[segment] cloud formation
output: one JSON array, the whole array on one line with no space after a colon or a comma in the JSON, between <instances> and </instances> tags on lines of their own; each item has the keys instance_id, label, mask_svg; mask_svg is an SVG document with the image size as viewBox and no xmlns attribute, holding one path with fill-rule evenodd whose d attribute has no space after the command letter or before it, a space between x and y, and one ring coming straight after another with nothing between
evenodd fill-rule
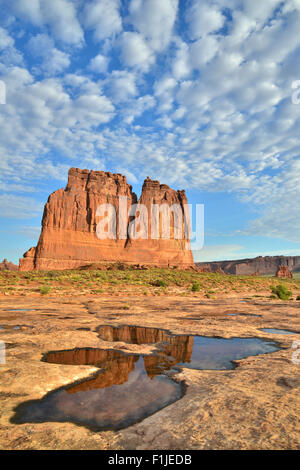
<instances>
[{"instance_id":1,"label":"cloud formation","mask_svg":"<svg viewBox=\"0 0 300 470\"><path fill-rule=\"evenodd\" d=\"M173 185L211 192L231 192L255 209L256 215L240 232L285 239L300 243L298 216L300 197L299 135L300 107L291 103L292 81L300 79L300 5L298 0L219 0L187 1L179 5L178 0L131 0L124 5L120 0L39 0L0 2L4 17L0 27L0 79L6 83L8 103L0 108L0 189L13 196L21 181L7 180L18 172L25 190L33 186L35 179L60 179L69 166L100 166L107 170L127 172L132 181L140 182L140 173L147 174Z\"/></svg>"}]
</instances>

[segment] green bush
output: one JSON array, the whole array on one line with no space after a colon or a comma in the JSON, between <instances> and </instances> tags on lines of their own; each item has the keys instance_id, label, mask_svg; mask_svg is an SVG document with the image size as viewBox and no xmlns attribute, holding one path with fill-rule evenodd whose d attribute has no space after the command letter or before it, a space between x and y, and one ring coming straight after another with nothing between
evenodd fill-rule
<instances>
[{"instance_id":1,"label":"green bush","mask_svg":"<svg viewBox=\"0 0 300 470\"><path fill-rule=\"evenodd\" d=\"M157 280L152 282L152 285L156 287L167 287L168 285L169 284L165 281L160 279Z\"/></svg>"},{"instance_id":2,"label":"green bush","mask_svg":"<svg viewBox=\"0 0 300 470\"><path fill-rule=\"evenodd\" d=\"M40 288L40 292L42 295L46 295L50 293L51 291L51 287L49 286L43 286Z\"/></svg>"},{"instance_id":3,"label":"green bush","mask_svg":"<svg viewBox=\"0 0 300 470\"><path fill-rule=\"evenodd\" d=\"M286 286L282 285L277 285L279 286L272 286L271 289L272 293L282 300L290 300L292 296L292 292L288 290Z\"/></svg>"},{"instance_id":4,"label":"green bush","mask_svg":"<svg viewBox=\"0 0 300 470\"><path fill-rule=\"evenodd\" d=\"M191 290L194 292L199 292L200 290L200 284L196 282L194 283L193 284Z\"/></svg>"}]
</instances>

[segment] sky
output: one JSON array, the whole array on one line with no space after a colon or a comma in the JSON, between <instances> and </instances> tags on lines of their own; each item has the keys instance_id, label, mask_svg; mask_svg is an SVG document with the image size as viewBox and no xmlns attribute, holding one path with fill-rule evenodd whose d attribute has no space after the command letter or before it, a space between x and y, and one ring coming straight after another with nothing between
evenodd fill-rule
<instances>
[{"instance_id":1,"label":"sky","mask_svg":"<svg viewBox=\"0 0 300 470\"><path fill-rule=\"evenodd\" d=\"M189 203L205 205L204 248L193 251L196 262L270 255L300 255L300 105L293 100L293 83L300 79L300 0L9 0L0 0L0 77L6 88L6 104L0 104L0 257L17 262L24 252L38 242L43 207L50 193L66 185L68 168L74 167L108 171L125 174L139 196L143 180L148 176L177 189L185 189Z\"/></svg>"}]
</instances>

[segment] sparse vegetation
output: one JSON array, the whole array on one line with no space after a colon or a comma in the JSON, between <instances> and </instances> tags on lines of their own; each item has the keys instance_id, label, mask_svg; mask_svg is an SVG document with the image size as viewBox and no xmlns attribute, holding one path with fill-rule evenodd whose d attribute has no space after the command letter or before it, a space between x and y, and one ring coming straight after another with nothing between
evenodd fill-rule
<instances>
[{"instance_id":1,"label":"sparse vegetation","mask_svg":"<svg viewBox=\"0 0 300 470\"><path fill-rule=\"evenodd\" d=\"M194 284L193 282L192 289L190 289L194 292L200 292L201 288L200 284L196 282Z\"/></svg>"},{"instance_id":2,"label":"sparse vegetation","mask_svg":"<svg viewBox=\"0 0 300 470\"><path fill-rule=\"evenodd\" d=\"M50 286L43 286L40 288L40 292L42 295L46 295L50 293L52 289L51 288Z\"/></svg>"},{"instance_id":3,"label":"sparse vegetation","mask_svg":"<svg viewBox=\"0 0 300 470\"><path fill-rule=\"evenodd\" d=\"M282 300L290 300L292 296L292 291L288 290L289 289L285 286L281 284L277 286L272 286L271 289L273 295Z\"/></svg>"},{"instance_id":4,"label":"sparse vegetation","mask_svg":"<svg viewBox=\"0 0 300 470\"><path fill-rule=\"evenodd\" d=\"M168 284L165 280L159 279L152 282L153 287L154 286L159 287L167 287L168 285Z\"/></svg>"},{"instance_id":5,"label":"sparse vegetation","mask_svg":"<svg viewBox=\"0 0 300 470\"><path fill-rule=\"evenodd\" d=\"M270 297L270 289L273 298L286 300L292 297L285 292L293 292L300 297L300 279L287 279L281 282L282 286L277 293L278 286L274 286L274 277L268 276L261 277L224 275L217 273L198 273L192 270L154 268L146 269L134 269L134 267L124 266L119 268L115 265L106 271L102 267L90 269L81 269L65 271L43 271L21 272L4 271L0 272L0 295L18 296L27 294L34 295L49 295L53 296L72 295L98 296L113 295L142 295L172 295L187 296L196 294L203 298L222 298L230 296L245 296Z\"/></svg>"}]
</instances>

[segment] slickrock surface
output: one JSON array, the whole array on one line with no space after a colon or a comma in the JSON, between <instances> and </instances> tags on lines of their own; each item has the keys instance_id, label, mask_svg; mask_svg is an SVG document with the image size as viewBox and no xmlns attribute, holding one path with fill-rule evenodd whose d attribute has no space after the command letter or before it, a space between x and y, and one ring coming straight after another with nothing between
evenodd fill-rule
<instances>
[{"instance_id":1,"label":"slickrock surface","mask_svg":"<svg viewBox=\"0 0 300 470\"><path fill-rule=\"evenodd\" d=\"M60 189L51 194L45 206L42 224L42 231L37 247L26 252L20 262L20 270L24 271L33 269L42 270L71 269L95 263L120 261L131 264L142 264L162 266L186 266L194 264L188 238L176 239L162 239L162 228L160 227L157 239L139 239L135 240L127 234L128 223L132 222L133 217L119 220L119 197L127 197L127 209L138 202L135 194L123 175L100 171L93 171L71 168L69 172L68 183L65 189ZM171 218L171 236L177 223L183 227L183 206L188 203L184 191L176 191L147 177L144 183L139 203L143 203L148 209L149 221L151 216L151 204L166 204L170 206L178 203L182 217L181 222ZM102 204L112 204L116 210L116 227L117 239L98 239L96 232L96 228L100 218L96 216L97 208ZM149 223L149 236L151 232L151 223ZM121 232L124 225L125 235ZM183 229L182 236L186 237Z\"/></svg>"},{"instance_id":2,"label":"slickrock surface","mask_svg":"<svg viewBox=\"0 0 300 470\"><path fill-rule=\"evenodd\" d=\"M293 278L293 274L292 273L288 268L287 266L279 266L277 271L276 273L276 277L281 278Z\"/></svg>"},{"instance_id":3,"label":"slickrock surface","mask_svg":"<svg viewBox=\"0 0 300 470\"><path fill-rule=\"evenodd\" d=\"M0 340L6 344L6 364L0 365L0 449L239 449L300 449L300 385L299 364L293 363L293 342L300 339L299 303L295 302L269 301L236 297L204 301L197 298L174 297L142 297L102 298L89 297L41 298L18 297L0 300L0 325L27 325L18 330L8 328L0 331ZM21 403L42 398L51 390L73 383L75 393L78 381L88 378L92 380L99 369L90 365L73 365L48 363L41 360L48 351L58 351L76 348L109 348L114 350L139 354L151 354L156 349L154 344L139 345L112 341L116 339L131 340L130 329L124 337L105 341L99 338L100 325L135 325L153 328L161 328L185 336L196 334L212 337L258 337L279 342L282 349L272 353L249 357L238 361L235 370L195 370L184 368L176 372L165 372L177 380L185 382L187 388L184 397L140 422L120 431L93 432L85 427L66 422L62 423L52 422L13 424L14 409ZM174 338L173 354L186 352L189 358L189 346L184 337ZM122 375L117 361L115 370L107 372L107 384L118 373L123 381L133 365L129 362ZM298 333L291 335L264 333L261 328L289 329ZM8 312L9 308L35 309L30 311ZM77 328L90 328L86 332ZM259 316L247 316L243 314L253 314ZM152 339L150 329L148 341Z\"/></svg>"}]
</instances>

